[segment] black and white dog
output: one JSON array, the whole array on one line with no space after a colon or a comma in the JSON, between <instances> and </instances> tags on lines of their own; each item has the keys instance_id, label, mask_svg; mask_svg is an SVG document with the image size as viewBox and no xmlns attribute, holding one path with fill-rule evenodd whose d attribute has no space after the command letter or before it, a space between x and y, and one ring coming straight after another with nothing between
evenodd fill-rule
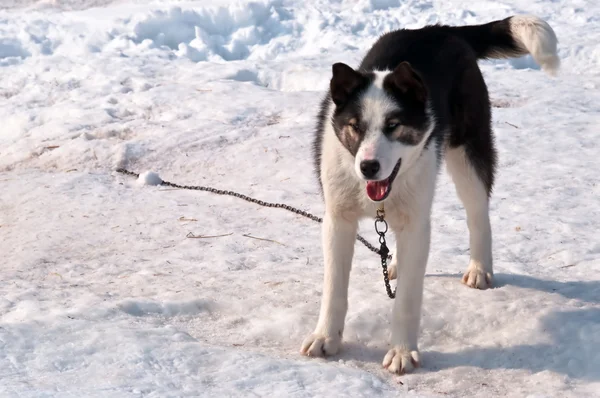
<instances>
[{"instance_id":1,"label":"black and white dog","mask_svg":"<svg viewBox=\"0 0 600 398\"><path fill-rule=\"evenodd\" d=\"M556 53L557 39L551 27L540 18L529 16L514 16L503 20L481 25L456 27L444 26L429 26L416 30L398 30L383 35L370 50L357 70L341 63L333 64L329 91L321 106L315 142L315 162L322 188L326 210L323 223L324 285L319 319L315 330L302 343L301 352L310 356L333 355L340 349L348 303L348 285L359 218L374 216L381 201L385 203L386 219L397 238L395 261L390 272L392 276L398 275L398 283L392 318L391 345L382 365L393 373L403 373L419 365L418 338L424 278L430 243L430 215L437 173L444 157L458 194L466 210L470 241L470 262L462 280L469 287L484 289L492 285L492 242L488 206L493 184L496 155L491 127L491 112L487 88L477 63L477 59L517 57L529 53L546 72L553 73L558 69L559 61Z\"/></svg>"}]
</instances>

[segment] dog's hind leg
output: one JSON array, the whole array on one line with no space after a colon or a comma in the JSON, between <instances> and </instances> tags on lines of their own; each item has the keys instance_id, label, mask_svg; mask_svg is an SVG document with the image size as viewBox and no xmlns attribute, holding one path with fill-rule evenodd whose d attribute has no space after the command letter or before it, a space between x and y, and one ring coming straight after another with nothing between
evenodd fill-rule
<instances>
[{"instance_id":1,"label":"dog's hind leg","mask_svg":"<svg viewBox=\"0 0 600 398\"><path fill-rule=\"evenodd\" d=\"M323 248L325 265L324 270L324 281L320 313L318 322L314 332L303 341L300 352L309 356L323 356L336 354L340 348L344 327L344 323L348 305L348 288L350 271L358 225L357 218L348 219L340 214L333 211L327 211L323 221Z\"/></svg>"},{"instance_id":2,"label":"dog's hind leg","mask_svg":"<svg viewBox=\"0 0 600 398\"><path fill-rule=\"evenodd\" d=\"M491 181L484 183L481 176L493 176L494 162L481 159L477 163L479 168L485 168L489 170L477 170L474 166L474 160L468 155L464 146L446 149L446 165L455 185L457 193L465 208L467 215L467 221L470 238L470 262L467 270L462 279L467 286L480 289L491 287L493 275L492 258L492 244L491 227L489 217L489 196L491 189ZM495 157L494 150L491 146L488 154L490 159Z\"/></svg>"}]
</instances>

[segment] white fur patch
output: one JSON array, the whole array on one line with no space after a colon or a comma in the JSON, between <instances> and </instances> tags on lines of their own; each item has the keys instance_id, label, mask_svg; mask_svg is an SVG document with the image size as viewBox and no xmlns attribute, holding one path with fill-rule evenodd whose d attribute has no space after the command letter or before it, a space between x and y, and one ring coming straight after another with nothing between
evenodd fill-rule
<instances>
[{"instance_id":1,"label":"white fur patch","mask_svg":"<svg viewBox=\"0 0 600 398\"><path fill-rule=\"evenodd\" d=\"M522 47L528 51L545 72L551 75L555 75L560 67L560 60L557 55L557 46L558 40L553 30L548 23L538 17L525 15L519 15L511 17L510 22L511 31L513 38L517 40Z\"/></svg>"}]
</instances>

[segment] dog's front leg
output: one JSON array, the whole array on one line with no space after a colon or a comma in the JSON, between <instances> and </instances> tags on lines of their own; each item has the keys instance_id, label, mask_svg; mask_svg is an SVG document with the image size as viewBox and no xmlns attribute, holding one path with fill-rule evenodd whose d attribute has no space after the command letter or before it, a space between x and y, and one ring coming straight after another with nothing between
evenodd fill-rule
<instances>
[{"instance_id":1,"label":"dog's front leg","mask_svg":"<svg viewBox=\"0 0 600 398\"><path fill-rule=\"evenodd\" d=\"M322 356L336 354L340 347L348 304L348 284L357 230L358 222L356 218L349 219L331 211L327 211L323 221L323 237L322 241L324 256L324 282L320 313L318 322L314 332L302 342L301 353L311 356Z\"/></svg>"},{"instance_id":2,"label":"dog's front leg","mask_svg":"<svg viewBox=\"0 0 600 398\"><path fill-rule=\"evenodd\" d=\"M419 356L417 343L420 323L424 276L429 252L430 232L430 224L429 217L422 219L412 220L405 227L398 237L396 255L400 256L397 260L397 288L393 311L391 342L392 346L384 358L383 366L392 372L401 374L419 366Z\"/></svg>"}]
</instances>

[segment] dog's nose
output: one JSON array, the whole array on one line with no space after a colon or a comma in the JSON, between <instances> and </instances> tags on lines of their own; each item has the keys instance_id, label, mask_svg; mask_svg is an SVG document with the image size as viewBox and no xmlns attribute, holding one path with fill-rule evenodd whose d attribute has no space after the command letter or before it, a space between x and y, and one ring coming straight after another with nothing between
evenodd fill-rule
<instances>
[{"instance_id":1,"label":"dog's nose","mask_svg":"<svg viewBox=\"0 0 600 398\"><path fill-rule=\"evenodd\" d=\"M365 178L370 179L374 178L376 176L380 169L380 163L376 160L365 160L360 163L360 169L362 173Z\"/></svg>"}]
</instances>

